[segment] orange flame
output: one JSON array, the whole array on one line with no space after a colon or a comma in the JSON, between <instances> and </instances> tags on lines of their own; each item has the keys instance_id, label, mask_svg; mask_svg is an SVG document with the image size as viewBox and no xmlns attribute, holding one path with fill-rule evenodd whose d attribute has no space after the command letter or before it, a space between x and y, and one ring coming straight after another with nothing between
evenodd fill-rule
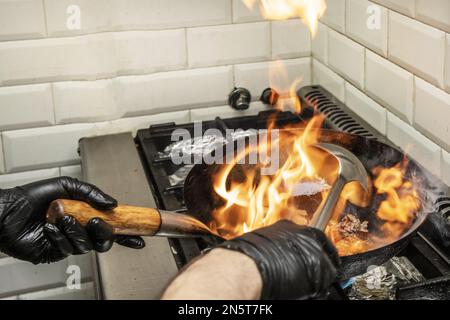
<instances>
[{"instance_id":1,"label":"orange flame","mask_svg":"<svg viewBox=\"0 0 450 320\"><path fill-rule=\"evenodd\" d=\"M402 233L405 228L409 227L415 216L415 214L421 205L418 195L411 182L404 180L405 170L407 162L405 161L390 168L375 168L373 173L377 175L374 185L377 189L377 193L386 195L386 199L380 205L377 212L377 216L385 222L382 228L385 233L392 236L397 237Z\"/></svg>"},{"instance_id":2,"label":"orange flame","mask_svg":"<svg viewBox=\"0 0 450 320\"><path fill-rule=\"evenodd\" d=\"M326 5L325 0L260 0L260 9L263 15L266 19L281 20L297 17L301 18L308 26L313 36L315 36L319 19L324 13L326 9ZM244 4L249 8L253 8L257 2L257 0L243 0Z\"/></svg>"},{"instance_id":3,"label":"orange flame","mask_svg":"<svg viewBox=\"0 0 450 320\"><path fill-rule=\"evenodd\" d=\"M307 222L307 211L298 207L295 200L295 195L301 188L329 188L324 179L317 175L317 157L324 157L324 152L310 146L317 140L321 119L318 117L308 123L300 135L284 136L278 138L277 144L286 144L285 138L291 147L288 154L279 156L286 158L281 167L271 176L261 175L261 167L265 166L261 164L252 166L237 164L253 150L246 149L234 158L232 163L225 165L216 175L213 186L216 193L224 201L224 205L216 209L213 214L214 220L211 226L216 233L228 238L236 236L251 230L272 224L281 219L290 219L302 224ZM261 141L257 147L258 152L268 153L269 145L268 141ZM244 165L245 173L240 171ZM229 181L231 177L237 178ZM244 173L240 177L239 173Z\"/></svg>"},{"instance_id":4,"label":"orange flame","mask_svg":"<svg viewBox=\"0 0 450 320\"><path fill-rule=\"evenodd\" d=\"M301 104L296 92L300 86L303 80L299 75L297 78L292 81L289 78L288 72L286 66L282 60L274 60L269 65L269 79L270 87L276 91L279 96L275 108L281 111L290 110L300 114L301 110Z\"/></svg>"},{"instance_id":5,"label":"orange flame","mask_svg":"<svg viewBox=\"0 0 450 320\"><path fill-rule=\"evenodd\" d=\"M254 150L247 148L233 159L232 163L224 165L213 178L213 189L223 203L212 212L213 221L209 224L213 232L228 239L259 228L270 225L281 219L287 219L301 225L307 225L328 195L330 187L338 175L338 164L334 157L319 149L311 147L320 139L322 117L315 117L302 128L281 131L277 143L280 143L281 160L279 169L271 176L260 175L260 170L266 164L248 165L239 162ZM411 226L421 205L418 195L411 181L405 179L406 161L389 168L376 167L373 171L375 178L372 188L383 200L374 210L371 206L372 198L366 196L358 183L350 183L345 186L335 210L334 215L325 232L335 245L342 256L363 252L388 244L402 236ZM360 221L356 218L346 219L349 215L345 210L348 202L360 207L369 207L374 216L367 221ZM269 144L261 140L255 149L267 151ZM371 227L375 229L377 224L382 224L378 231L370 232Z\"/></svg>"},{"instance_id":6,"label":"orange flame","mask_svg":"<svg viewBox=\"0 0 450 320\"><path fill-rule=\"evenodd\" d=\"M234 156L231 162L220 167L218 172L213 176L213 188L218 205L213 211L210 227L213 232L227 239L235 237L258 228L270 225L281 219L288 219L300 225L307 225L328 196L330 187L336 179L339 171L339 164L335 157L320 149L313 147L321 139L323 116L317 116L297 127L285 127L276 139L259 139L257 144L249 146ZM370 181L368 197L358 182L347 183L341 194L332 218L325 232L335 245L341 255L349 255L376 248L396 240L412 225L421 204L414 186L405 176L407 160L389 168L375 168L372 172L374 181ZM283 95L275 107L280 110L291 109L293 104L296 112L302 111L296 90L300 80L289 82L286 70L281 62L275 61L269 69L271 87ZM276 170L269 175L264 175L260 172L272 164L262 159L255 165L245 164L252 153L274 156L276 151L280 159ZM374 214L365 222L346 211L349 202L354 206L367 208ZM269 136L275 134L275 122L273 118L267 125Z\"/></svg>"}]
</instances>

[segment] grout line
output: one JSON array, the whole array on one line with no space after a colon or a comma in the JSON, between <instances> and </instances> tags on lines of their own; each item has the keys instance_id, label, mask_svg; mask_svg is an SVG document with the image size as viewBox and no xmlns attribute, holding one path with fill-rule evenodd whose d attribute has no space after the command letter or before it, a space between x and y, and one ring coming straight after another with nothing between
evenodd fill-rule
<instances>
[{"instance_id":1,"label":"grout line","mask_svg":"<svg viewBox=\"0 0 450 320\"><path fill-rule=\"evenodd\" d=\"M234 1L232 0L228 0L230 1L231 17L231 24L236 24L234 20Z\"/></svg>"},{"instance_id":2,"label":"grout line","mask_svg":"<svg viewBox=\"0 0 450 320\"><path fill-rule=\"evenodd\" d=\"M272 21L269 21L269 36L268 34L269 40L269 44L270 58L273 59L274 59L273 54L273 34L272 30L273 30L272 26Z\"/></svg>"},{"instance_id":3,"label":"grout line","mask_svg":"<svg viewBox=\"0 0 450 320\"><path fill-rule=\"evenodd\" d=\"M349 0L345 0L343 5L344 7L344 27L343 25L344 30L344 34L347 34L347 1Z\"/></svg>"},{"instance_id":4,"label":"grout line","mask_svg":"<svg viewBox=\"0 0 450 320\"><path fill-rule=\"evenodd\" d=\"M2 154L1 154L3 162L1 163L2 167L0 168L2 172L5 172L2 174L6 174L6 162L5 164L6 159L5 148L3 136L3 132L0 132L0 138L1 148ZM2 175L1 173L0 175Z\"/></svg>"},{"instance_id":5,"label":"grout line","mask_svg":"<svg viewBox=\"0 0 450 320\"><path fill-rule=\"evenodd\" d=\"M446 34L445 38L444 39L444 71L443 69L444 75L444 92L450 94L450 50L449 52L450 44L450 34ZM448 84L447 82L448 79Z\"/></svg>"},{"instance_id":6,"label":"grout line","mask_svg":"<svg viewBox=\"0 0 450 320\"><path fill-rule=\"evenodd\" d=\"M364 56L363 61L364 59L363 68L364 78L362 87L364 92L368 89L366 87L367 71L367 66L366 68L367 62L367 48L365 48L364 51Z\"/></svg>"},{"instance_id":7,"label":"grout line","mask_svg":"<svg viewBox=\"0 0 450 320\"><path fill-rule=\"evenodd\" d=\"M33 38L17 39L1 40L0 42L28 41L41 40L52 40L92 36L98 35L115 33L140 32L159 32L179 30L186 29L194 29L201 28L216 27L223 26L223 27L243 24L247 24L269 22L273 20L260 19L262 20L244 21L236 23L231 22L229 23L217 23L207 24L195 26L178 26L163 28L153 28L145 29L147 28L124 29L114 29L114 27L109 30L104 30L100 29L99 31L87 32L83 33L81 32L70 34L57 34L54 36L47 36L46 38L40 37ZM299 18L287 19L290 20L294 20Z\"/></svg>"},{"instance_id":8,"label":"grout line","mask_svg":"<svg viewBox=\"0 0 450 320\"><path fill-rule=\"evenodd\" d=\"M9 84L0 86L0 88L15 87L15 86L32 85L51 83L70 82L91 82L107 80L112 80L120 78L131 77L135 77L156 76L162 74L168 73L187 72L193 70L197 70L219 68L230 66L246 64L253 64L276 61L281 59L276 59L270 58L270 59L247 62L243 61L239 62L217 65L203 66L189 68L189 67L174 69L156 71L151 73L133 74L119 74L115 73L111 76L101 77L89 79L67 79L57 80L57 79L40 82L25 82ZM307 56L301 56L290 58L286 58L280 60L285 61L312 57L311 55Z\"/></svg>"},{"instance_id":9,"label":"grout line","mask_svg":"<svg viewBox=\"0 0 450 320\"><path fill-rule=\"evenodd\" d=\"M187 28L184 29L185 45L185 49L186 57L185 66L188 70L189 69L190 61L189 56L189 52L188 37L188 33Z\"/></svg>"},{"instance_id":10,"label":"grout line","mask_svg":"<svg viewBox=\"0 0 450 320\"><path fill-rule=\"evenodd\" d=\"M416 113L416 77L417 76L413 75L413 80L412 97L412 118L407 120L409 121L411 126L414 126Z\"/></svg>"},{"instance_id":11,"label":"grout line","mask_svg":"<svg viewBox=\"0 0 450 320\"><path fill-rule=\"evenodd\" d=\"M389 59L390 48L389 43L390 36L390 32L389 32L391 27L390 20L391 14L391 10L388 9L387 16L387 32L386 49L386 59Z\"/></svg>"},{"instance_id":12,"label":"grout line","mask_svg":"<svg viewBox=\"0 0 450 320\"><path fill-rule=\"evenodd\" d=\"M51 92L53 111L53 115L54 119L53 124L56 125L57 125L56 108L54 89L54 83L50 83L51 88Z\"/></svg>"},{"instance_id":13,"label":"grout line","mask_svg":"<svg viewBox=\"0 0 450 320\"><path fill-rule=\"evenodd\" d=\"M43 8L44 18L45 29L46 33L46 37L48 37L49 34L48 29L48 21L47 21L48 19L46 10L45 1L47 0L41 0L42 8Z\"/></svg>"}]
</instances>

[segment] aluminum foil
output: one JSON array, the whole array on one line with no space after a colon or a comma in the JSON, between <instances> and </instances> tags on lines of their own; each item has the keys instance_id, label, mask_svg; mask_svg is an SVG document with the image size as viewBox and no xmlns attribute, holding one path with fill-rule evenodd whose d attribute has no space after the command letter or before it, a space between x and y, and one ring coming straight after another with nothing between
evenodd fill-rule
<instances>
[{"instance_id":1,"label":"aluminum foil","mask_svg":"<svg viewBox=\"0 0 450 320\"><path fill-rule=\"evenodd\" d=\"M372 269L363 275L355 277L349 296L350 300L393 300L395 297L395 288L397 283L395 275L388 273L384 266L379 266Z\"/></svg>"},{"instance_id":2,"label":"aluminum foil","mask_svg":"<svg viewBox=\"0 0 450 320\"><path fill-rule=\"evenodd\" d=\"M394 300L395 298L396 289L399 285L403 285L415 283L425 280L423 276L406 257L394 257L381 266L374 266L367 271L369 272L354 278L351 289L349 293L349 298L353 300Z\"/></svg>"},{"instance_id":3,"label":"aluminum foil","mask_svg":"<svg viewBox=\"0 0 450 320\"><path fill-rule=\"evenodd\" d=\"M173 143L166 147L162 153L160 153L160 156L177 156L181 155L185 156L196 155L202 155L210 153L217 148L222 146L231 140L234 141L240 138L247 137L255 134L257 132L254 130L238 130L231 133L228 139L222 136L218 135L204 135L199 137L195 137L187 140L183 140Z\"/></svg>"},{"instance_id":4,"label":"aluminum foil","mask_svg":"<svg viewBox=\"0 0 450 320\"><path fill-rule=\"evenodd\" d=\"M164 149L162 156L166 156L175 157L181 155L185 156L190 155L201 155L206 154L211 152L217 148L224 145L226 143L226 139L224 137L212 135L207 135L205 136L197 137L186 140L182 140L171 144Z\"/></svg>"},{"instance_id":5,"label":"aluminum foil","mask_svg":"<svg viewBox=\"0 0 450 320\"><path fill-rule=\"evenodd\" d=\"M234 141L240 138L247 137L256 133L256 130L239 130L231 133L229 140L221 136L213 135L206 135L176 142L171 144L164 149L164 151L159 153L159 157L177 157L181 155L185 156L210 154L210 153L217 148L225 145L230 140ZM190 170L194 167L191 163L178 169L176 172L169 176L169 181L172 186L180 184L184 182Z\"/></svg>"},{"instance_id":6,"label":"aluminum foil","mask_svg":"<svg viewBox=\"0 0 450 320\"><path fill-rule=\"evenodd\" d=\"M186 165L180 168L175 172L171 175L168 176L171 187L172 186L184 183L185 180L190 171L193 167L195 165Z\"/></svg>"}]
</instances>

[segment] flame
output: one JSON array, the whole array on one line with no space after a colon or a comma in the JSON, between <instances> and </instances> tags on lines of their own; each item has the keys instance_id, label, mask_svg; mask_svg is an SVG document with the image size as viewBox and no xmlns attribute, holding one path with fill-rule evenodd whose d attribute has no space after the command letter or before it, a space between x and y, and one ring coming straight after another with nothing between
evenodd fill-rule
<instances>
[{"instance_id":1,"label":"flame","mask_svg":"<svg viewBox=\"0 0 450 320\"><path fill-rule=\"evenodd\" d=\"M256 145L251 144L236 154L229 163L220 166L212 177L213 195L216 202L209 227L214 233L228 239L259 228L270 225L281 219L288 219L300 225L308 225L314 215L319 211L339 173L339 164L335 157L313 145L321 140L323 116L319 115L300 125L285 127L278 132L275 119L268 120L268 138L258 140ZM369 194L365 193L359 183L352 182L345 185L334 211L332 218L325 231L327 235L336 246L341 256L350 255L379 247L394 241L403 235L411 226L421 205L416 188L406 176L408 161L405 160L391 167L377 167L370 171L373 176L369 182ZM269 69L270 84L280 95L276 106L278 110L293 109L300 114L302 110L296 90L301 78L289 83L286 69L280 61L274 61ZM258 159L257 164L246 164L250 154L268 155L272 158L277 153L279 157L279 163L270 175L263 175L261 171L272 165L267 159ZM363 212L362 217L348 211L354 206L361 208L358 212ZM340 141L345 144L352 141Z\"/></svg>"},{"instance_id":2,"label":"flame","mask_svg":"<svg viewBox=\"0 0 450 320\"><path fill-rule=\"evenodd\" d=\"M247 148L233 159L231 163L223 166L213 178L213 189L223 204L217 207L212 214L213 219L209 226L213 232L227 239L235 237L247 232L272 224L281 219L288 219L300 225L307 225L328 195L330 186L336 178L339 170L337 161L327 153L312 146L320 139L320 126L323 119L317 115L301 129L285 130L279 138L280 148L283 153L279 168L273 175L265 176L260 174L261 164L251 166L239 163L254 150ZM342 256L368 251L392 242L402 236L411 226L421 205L417 192L411 181L404 177L408 161L403 161L395 166L387 168L378 167L373 170L374 182L370 181L370 193L382 200L378 202L365 194L358 183L348 183L341 194L332 219L326 229L326 233ZM346 227L342 223L348 215L346 211L348 203L360 207L367 207L372 213L373 217L364 222L355 218L346 220L357 223ZM261 140L255 149L267 151L269 144ZM346 228L353 230L351 234L345 234ZM381 225L378 230L371 232L377 225Z\"/></svg>"},{"instance_id":3,"label":"flame","mask_svg":"<svg viewBox=\"0 0 450 320\"><path fill-rule=\"evenodd\" d=\"M267 19L278 20L282 20L297 17L301 18L309 28L313 36L315 36L319 19L324 13L326 9L326 4L325 0L260 0L260 9L263 15ZM256 0L243 0L244 4L250 9L254 7L258 1Z\"/></svg>"},{"instance_id":4,"label":"flame","mask_svg":"<svg viewBox=\"0 0 450 320\"><path fill-rule=\"evenodd\" d=\"M214 178L213 188L224 204L213 212L213 222L210 227L216 233L226 238L230 238L258 228L272 224L281 219L289 219L301 224L306 224L309 219L307 210L298 206L297 194L308 192L313 188L318 188L319 192L329 187L325 180L331 174L317 174L328 162L333 168L335 174L338 170L337 161L323 151L312 146L318 139L319 130L323 117L315 117L301 131L295 130L295 134L288 136L284 135L279 137L276 143L285 146L289 146L289 151L279 156L285 158L280 168L271 176L261 174L261 169L265 164L251 166L238 165L249 153L255 151L249 147L235 157L231 163L224 165ZM270 149L270 144L269 140L261 141L256 147L257 151L267 153ZM241 172L244 176L236 176Z\"/></svg>"},{"instance_id":5,"label":"flame","mask_svg":"<svg viewBox=\"0 0 450 320\"><path fill-rule=\"evenodd\" d=\"M269 80L270 88L274 89L271 94L277 94L277 101L274 107L280 111L284 111L289 110L297 113L301 113L301 103L299 98L297 94L297 91L303 81L303 77L299 76L292 81L289 79L288 70L286 66L282 60L275 60L270 63L268 71L269 75ZM272 95L271 100L274 101L273 97Z\"/></svg>"},{"instance_id":6,"label":"flame","mask_svg":"<svg viewBox=\"0 0 450 320\"><path fill-rule=\"evenodd\" d=\"M377 194L385 194L386 198L380 205L377 212L377 216L385 222L381 229L387 234L396 237L400 235L405 228L409 227L415 216L415 214L420 207L421 203L412 183L404 180L407 161L404 161L390 168L375 168L374 173L378 176L374 184L377 189Z\"/></svg>"}]
</instances>

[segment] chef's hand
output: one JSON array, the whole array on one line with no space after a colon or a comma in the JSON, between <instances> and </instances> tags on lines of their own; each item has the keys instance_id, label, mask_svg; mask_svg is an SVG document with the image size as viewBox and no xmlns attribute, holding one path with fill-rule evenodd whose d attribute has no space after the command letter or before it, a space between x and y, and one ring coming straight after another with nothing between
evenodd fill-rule
<instances>
[{"instance_id":1,"label":"chef's hand","mask_svg":"<svg viewBox=\"0 0 450 320\"><path fill-rule=\"evenodd\" d=\"M251 258L256 264L262 279L261 299L301 299L312 298L324 292L332 283L335 279L340 262L336 249L327 238L324 233L317 229L298 225L284 219L271 226L259 229L223 243L219 247L240 252Z\"/></svg>"},{"instance_id":2,"label":"chef's hand","mask_svg":"<svg viewBox=\"0 0 450 320\"><path fill-rule=\"evenodd\" d=\"M53 225L46 222L46 212L49 205L55 199L70 199L83 201L100 210L109 210L117 206L117 201L94 186L69 177L62 177L37 182L11 189L0 190L0 250L10 256L37 264L54 262L62 259L72 254L84 254L91 250L102 252L109 250L114 241L122 245L137 249L145 246L144 241L139 237L115 237L110 226L100 219L95 218L90 221L84 229L74 218L67 216L60 219Z\"/></svg>"},{"instance_id":3,"label":"chef's hand","mask_svg":"<svg viewBox=\"0 0 450 320\"><path fill-rule=\"evenodd\" d=\"M316 297L327 289L335 279L338 266L340 262L335 248L321 231L311 228L297 225L292 222L285 220L271 226L259 229L223 243L191 264L172 282L163 295L162 299L303 299Z\"/></svg>"}]
</instances>

